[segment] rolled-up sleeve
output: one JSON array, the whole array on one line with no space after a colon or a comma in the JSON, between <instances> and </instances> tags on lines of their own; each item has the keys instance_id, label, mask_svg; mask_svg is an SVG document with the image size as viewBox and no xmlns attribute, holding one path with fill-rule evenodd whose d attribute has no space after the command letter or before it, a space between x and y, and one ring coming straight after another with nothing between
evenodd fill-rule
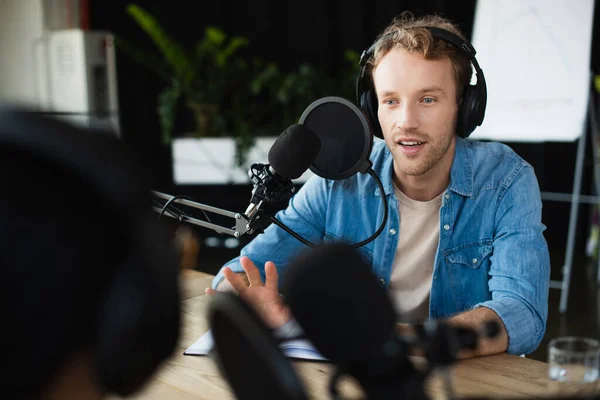
<instances>
[{"instance_id":1,"label":"rolled-up sleeve","mask_svg":"<svg viewBox=\"0 0 600 400\"><path fill-rule=\"evenodd\" d=\"M503 187L499 192L496 216L496 230L493 243L493 251L490 270L489 288L493 299L478 304L474 307L486 307L496 312L503 322L508 334L508 352L514 354L525 354L533 352L539 345L545 333L548 310L548 299L550 272L550 263L548 246L543 234L546 228L542 221L542 205L538 182L531 166L525 164L518 170L513 171L512 180L503 182Z\"/></svg>"}]
</instances>

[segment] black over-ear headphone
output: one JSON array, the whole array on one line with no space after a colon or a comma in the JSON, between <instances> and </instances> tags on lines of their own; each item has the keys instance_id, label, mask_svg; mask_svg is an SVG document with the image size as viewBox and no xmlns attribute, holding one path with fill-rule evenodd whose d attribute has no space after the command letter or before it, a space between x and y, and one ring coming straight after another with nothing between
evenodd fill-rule
<instances>
[{"instance_id":1,"label":"black over-ear headphone","mask_svg":"<svg viewBox=\"0 0 600 400\"><path fill-rule=\"evenodd\" d=\"M3 151L20 152L57 166L57 175L63 170L87 183L102 201L106 203L124 225L115 227L125 233L127 244L124 257L116 261L117 265L107 265L108 283L97 310L89 310L98 316L96 330L92 335L93 353L98 382L105 392L125 396L138 390L175 349L180 331L180 300L178 284L179 269L175 248L166 231L160 228L155 217L150 217L152 197L138 165L131 160L132 154L126 152L119 139L106 133L92 133L51 117L45 117L26 109L9 106L0 106L0 147ZM49 352L58 350L52 348L53 343L43 343ZM75 216L83 219L95 217L93 208L88 216Z\"/></svg>"},{"instance_id":2,"label":"black over-ear headphone","mask_svg":"<svg viewBox=\"0 0 600 400\"><path fill-rule=\"evenodd\" d=\"M487 99L487 90L484 75L475 57L476 52L472 45L452 32L437 27L426 27L434 38L443 40L453 45L467 56L474 67L477 79L475 86L470 84L465 88L462 101L458 108L456 133L461 137L467 137L483 122ZM357 79L356 92L357 102L369 119L374 135L380 138L383 137L377 114L378 103L371 76L367 73L368 67L368 60L372 57L379 40L362 53L360 60L360 71Z\"/></svg>"}]
</instances>

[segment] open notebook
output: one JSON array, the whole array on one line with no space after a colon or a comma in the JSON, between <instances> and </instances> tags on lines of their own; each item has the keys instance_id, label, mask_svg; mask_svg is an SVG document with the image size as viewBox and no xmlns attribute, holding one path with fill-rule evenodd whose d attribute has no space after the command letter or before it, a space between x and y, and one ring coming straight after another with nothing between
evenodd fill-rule
<instances>
[{"instance_id":1,"label":"open notebook","mask_svg":"<svg viewBox=\"0 0 600 400\"><path fill-rule=\"evenodd\" d=\"M280 343L280 347L282 351L287 357L292 358L309 360L328 361L322 354L320 354L308 340L300 339L294 339L292 340L287 340ZM184 353L186 355L207 355L213 347L214 343L211 330L208 331L189 347L188 347Z\"/></svg>"}]
</instances>

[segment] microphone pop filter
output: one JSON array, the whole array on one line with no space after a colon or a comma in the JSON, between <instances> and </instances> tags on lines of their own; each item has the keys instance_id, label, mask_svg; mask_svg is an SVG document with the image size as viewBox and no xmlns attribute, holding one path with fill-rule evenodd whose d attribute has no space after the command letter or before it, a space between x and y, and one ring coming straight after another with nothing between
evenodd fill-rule
<instances>
[{"instance_id":1,"label":"microphone pop filter","mask_svg":"<svg viewBox=\"0 0 600 400\"><path fill-rule=\"evenodd\" d=\"M369 158L373 142L369 121L361 110L351 102L341 97L330 96L318 100L309 105L300 118L299 123L314 132L320 141L321 147L314 161L309 167L312 172L324 178L335 180L345 179L359 172L364 173L370 168L371 164Z\"/></svg>"},{"instance_id":2,"label":"microphone pop filter","mask_svg":"<svg viewBox=\"0 0 600 400\"><path fill-rule=\"evenodd\" d=\"M282 352L272 334L256 313L241 299L232 293L220 292L212 298L208 314L215 345L217 364L231 386L238 400L271 399L306 400L308 397L291 364Z\"/></svg>"}]
</instances>

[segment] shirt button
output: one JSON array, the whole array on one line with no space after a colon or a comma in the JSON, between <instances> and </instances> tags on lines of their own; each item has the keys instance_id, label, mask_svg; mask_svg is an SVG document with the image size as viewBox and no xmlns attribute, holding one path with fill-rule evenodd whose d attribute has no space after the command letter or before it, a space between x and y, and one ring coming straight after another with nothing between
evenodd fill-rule
<instances>
[{"instance_id":1,"label":"shirt button","mask_svg":"<svg viewBox=\"0 0 600 400\"><path fill-rule=\"evenodd\" d=\"M381 284L384 285L385 285L385 279L381 278L380 281Z\"/></svg>"},{"instance_id":2,"label":"shirt button","mask_svg":"<svg viewBox=\"0 0 600 400\"><path fill-rule=\"evenodd\" d=\"M434 274L433 279L436 280L437 278L436 274L435 276Z\"/></svg>"},{"instance_id":3,"label":"shirt button","mask_svg":"<svg viewBox=\"0 0 600 400\"><path fill-rule=\"evenodd\" d=\"M391 228L389 232L391 235L395 235L396 234L396 230L392 228L392 230Z\"/></svg>"},{"instance_id":4,"label":"shirt button","mask_svg":"<svg viewBox=\"0 0 600 400\"><path fill-rule=\"evenodd\" d=\"M475 264L479 261L478 260L477 258L473 258L472 261L473 264Z\"/></svg>"},{"instance_id":5,"label":"shirt button","mask_svg":"<svg viewBox=\"0 0 600 400\"><path fill-rule=\"evenodd\" d=\"M443 228L445 229L443 230L449 230L450 228L451 227L447 224L445 224Z\"/></svg>"},{"instance_id":6,"label":"shirt button","mask_svg":"<svg viewBox=\"0 0 600 400\"><path fill-rule=\"evenodd\" d=\"M450 195L449 194L445 194L444 198L445 196L445 199L449 199L450 197Z\"/></svg>"}]
</instances>

